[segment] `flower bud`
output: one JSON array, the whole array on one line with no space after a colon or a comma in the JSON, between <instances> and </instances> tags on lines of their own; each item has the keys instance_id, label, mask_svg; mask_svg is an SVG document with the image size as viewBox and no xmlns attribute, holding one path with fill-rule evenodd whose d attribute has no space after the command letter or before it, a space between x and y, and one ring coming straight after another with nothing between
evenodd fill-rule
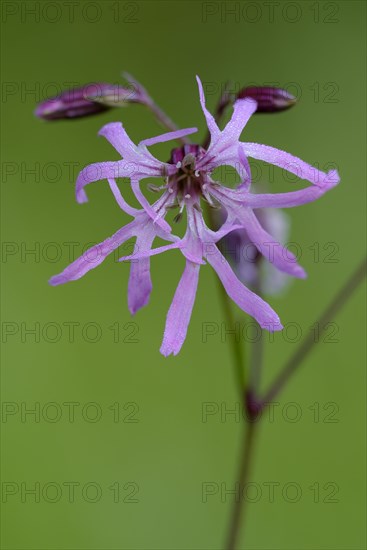
<instances>
[{"instance_id":1,"label":"flower bud","mask_svg":"<svg viewBox=\"0 0 367 550\"><path fill-rule=\"evenodd\" d=\"M39 104L36 109L35 114L40 118L48 120L76 118L93 115L101 112L113 107L119 107L124 106L130 102L144 103L144 99L138 90L134 86L126 87L103 83L96 83L66 90L59 95L48 99Z\"/></svg>"},{"instance_id":2,"label":"flower bud","mask_svg":"<svg viewBox=\"0 0 367 550\"><path fill-rule=\"evenodd\" d=\"M248 87L243 89L239 92L237 97L238 99L251 98L257 101L258 105L256 113L270 113L279 112L289 108L294 105L298 101L295 97L284 89L271 87Z\"/></svg>"}]
</instances>

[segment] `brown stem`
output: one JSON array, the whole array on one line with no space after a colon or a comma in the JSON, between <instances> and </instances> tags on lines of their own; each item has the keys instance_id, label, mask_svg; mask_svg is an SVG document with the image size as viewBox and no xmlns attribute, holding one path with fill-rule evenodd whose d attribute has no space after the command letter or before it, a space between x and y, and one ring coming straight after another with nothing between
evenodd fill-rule
<instances>
[{"instance_id":1,"label":"brown stem","mask_svg":"<svg viewBox=\"0 0 367 550\"><path fill-rule=\"evenodd\" d=\"M254 443L256 431L256 420L250 420L243 424L244 432L242 440L242 445L240 453L240 460L238 473L236 481L237 481L239 489L239 493L233 504L228 534L226 544L225 546L226 550L235 550L236 544L240 534L240 528L244 526L245 521L247 517L246 511L247 511L245 496L246 483L247 483L251 469L253 453L254 451Z\"/></svg>"}]
</instances>

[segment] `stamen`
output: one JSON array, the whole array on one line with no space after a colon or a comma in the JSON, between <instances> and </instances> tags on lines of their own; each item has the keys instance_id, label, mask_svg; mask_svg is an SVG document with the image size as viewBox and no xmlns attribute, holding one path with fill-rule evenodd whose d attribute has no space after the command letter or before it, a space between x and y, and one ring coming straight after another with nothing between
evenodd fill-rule
<instances>
[{"instance_id":1,"label":"stamen","mask_svg":"<svg viewBox=\"0 0 367 550\"><path fill-rule=\"evenodd\" d=\"M209 206L214 209L220 209L221 207L220 203L216 201L214 202L210 195L209 195L206 193L202 195L203 200L208 203Z\"/></svg>"},{"instance_id":2,"label":"stamen","mask_svg":"<svg viewBox=\"0 0 367 550\"><path fill-rule=\"evenodd\" d=\"M191 197L191 195L190 194L186 194L185 197L186 199L190 199Z\"/></svg>"},{"instance_id":3,"label":"stamen","mask_svg":"<svg viewBox=\"0 0 367 550\"><path fill-rule=\"evenodd\" d=\"M209 185L205 183L206 184L203 184L201 188L203 200L205 200L210 206L214 206L213 200L212 199L208 191Z\"/></svg>"},{"instance_id":4,"label":"stamen","mask_svg":"<svg viewBox=\"0 0 367 550\"><path fill-rule=\"evenodd\" d=\"M157 186L153 184L148 184L147 187L150 191L157 193L165 189L167 187L163 186Z\"/></svg>"},{"instance_id":5,"label":"stamen","mask_svg":"<svg viewBox=\"0 0 367 550\"><path fill-rule=\"evenodd\" d=\"M180 169L182 165L181 161L178 161L176 164L176 168Z\"/></svg>"},{"instance_id":6,"label":"stamen","mask_svg":"<svg viewBox=\"0 0 367 550\"><path fill-rule=\"evenodd\" d=\"M202 199L210 205L213 205L214 204L211 198L207 193L203 193L202 197L204 198Z\"/></svg>"}]
</instances>

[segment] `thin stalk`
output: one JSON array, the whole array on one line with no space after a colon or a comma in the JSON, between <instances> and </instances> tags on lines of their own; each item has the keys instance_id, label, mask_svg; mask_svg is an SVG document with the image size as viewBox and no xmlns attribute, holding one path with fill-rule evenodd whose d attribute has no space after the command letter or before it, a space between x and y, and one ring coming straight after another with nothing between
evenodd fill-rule
<instances>
[{"instance_id":1,"label":"thin stalk","mask_svg":"<svg viewBox=\"0 0 367 550\"><path fill-rule=\"evenodd\" d=\"M235 369L235 375L240 396L241 404L243 400L246 386L246 354L244 348L241 344L240 339L237 339L236 334L233 334L233 339L231 339L231 346ZM235 330L235 320L230 299L227 294L218 276L216 277L223 310L226 318L229 329ZM209 206L206 206L207 214L211 225L214 226L214 222L212 212Z\"/></svg>"},{"instance_id":2,"label":"thin stalk","mask_svg":"<svg viewBox=\"0 0 367 550\"><path fill-rule=\"evenodd\" d=\"M247 503L245 499L246 487L251 471L254 448L255 436L257 432L258 408L258 393L260 385L261 377L263 354L263 340L261 331L261 338L252 343L249 370L249 378L247 388L243 387L242 402L246 415L243 426L242 445L236 482L238 483L239 489L239 494L233 505L226 545L226 550L234 550L241 531L247 516ZM255 292L259 294L260 290L259 285L256 285Z\"/></svg>"},{"instance_id":3,"label":"thin stalk","mask_svg":"<svg viewBox=\"0 0 367 550\"><path fill-rule=\"evenodd\" d=\"M231 345L235 368L235 374L240 395L241 402L242 404L244 393L244 389L246 386L246 379L245 362L246 356L244 348L241 346L241 342L237 339L234 333ZM221 298L223 310L225 314L229 328L235 330L235 321L230 300L219 278L217 276L217 281Z\"/></svg>"},{"instance_id":4,"label":"thin stalk","mask_svg":"<svg viewBox=\"0 0 367 550\"><path fill-rule=\"evenodd\" d=\"M252 343L251 350L250 372L249 385L249 393L253 394L256 397L259 391L261 382L261 378L263 359L263 334L261 329L261 334L260 338Z\"/></svg>"},{"instance_id":5,"label":"thin stalk","mask_svg":"<svg viewBox=\"0 0 367 550\"><path fill-rule=\"evenodd\" d=\"M262 400L262 407L264 407L273 400L282 390L296 370L297 370L317 342L311 331L288 361L279 375L275 380L267 392ZM348 279L322 314L318 321L318 325L320 328L320 335L326 330L327 324L333 320L335 316L345 304L362 281L366 275L366 259L361 263Z\"/></svg>"},{"instance_id":6,"label":"thin stalk","mask_svg":"<svg viewBox=\"0 0 367 550\"><path fill-rule=\"evenodd\" d=\"M240 530L244 525L246 517L246 500L244 499L246 486L251 469L254 450L254 445L257 423L251 420L243 424L244 432L240 454L239 468L237 478L239 493L233 504L229 528L226 545L225 546L226 550L235 550L237 541L240 534Z\"/></svg>"},{"instance_id":7,"label":"thin stalk","mask_svg":"<svg viewBox=\"0 0 367 550\"><path fill-rule=\"evenodd\" d=\"M250 371L248 392L247 390L248 398L248 406L251 406L250 400L253 404L257 399L260 388L263 360L263 332L260 326L257 325L260 331L260 338L253 341L251 347L251 356L249 369ZM257 274L256 281L253 288L253 292L261 297L261 290L260 267L257 263Z\"/></svg>"}]
</instances>

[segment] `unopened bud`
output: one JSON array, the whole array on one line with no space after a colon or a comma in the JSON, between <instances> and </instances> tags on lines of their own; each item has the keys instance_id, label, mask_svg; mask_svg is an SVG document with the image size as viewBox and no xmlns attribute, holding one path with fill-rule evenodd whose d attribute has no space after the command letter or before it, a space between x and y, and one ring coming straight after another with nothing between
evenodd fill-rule
<instances>
[{"instance_id":1,"label":"unopened bud","mask_svg":"<svg viewBox=\"0 0 367 550\"><path fill-rule=\"evenodd\" d=\"M258 105L256 113L270 113L279 112L289 108L294 105L298 101L295 97L284 89L271 87L248 87L243 89L239 92L237 97L238 99L251 98L257 101Z\"/></svg>"},{"instance_id":2,"label":"unopened bud","mask_svg":"<svg viewBox=\"0 0 367 550\"><path fill-rule=\"evenodd\" d=\"M35 114L40 118L48 120L75 118L93 115L101 112L113 107L119 107L124 106L130 102L136 102L143 103L144 99L140 95L133 86L125 87L104 83L94 83L79 87L66 90L59 95L48 99L39 104L36 109Z\"/></svg>"}]
</instances>

